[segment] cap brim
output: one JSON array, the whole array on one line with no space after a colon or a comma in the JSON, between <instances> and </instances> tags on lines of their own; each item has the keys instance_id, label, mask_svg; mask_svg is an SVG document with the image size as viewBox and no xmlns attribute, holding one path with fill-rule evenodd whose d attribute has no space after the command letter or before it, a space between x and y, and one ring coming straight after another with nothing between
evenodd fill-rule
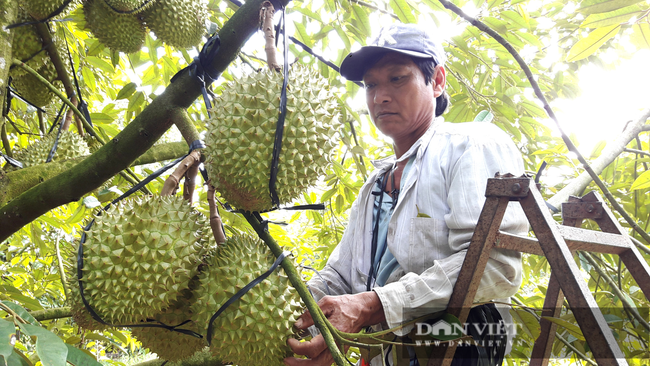
<instances>
[{"instance_id":1,"label":"cap brim","mask_svg":"<svg viewBox=\"0 0 650 366\"><path fill-rule=\"evenodd\" d=\"M362 81L363 76L369 65L373 65L384 54L388 52L396 52L420 58L432 58L432 56L421 52L400 49L396 49L388 47L370 46L366 46L355 52L350 53L342 62L340 68L340 74L350 81Z\"/></svg>"}]
</instances>

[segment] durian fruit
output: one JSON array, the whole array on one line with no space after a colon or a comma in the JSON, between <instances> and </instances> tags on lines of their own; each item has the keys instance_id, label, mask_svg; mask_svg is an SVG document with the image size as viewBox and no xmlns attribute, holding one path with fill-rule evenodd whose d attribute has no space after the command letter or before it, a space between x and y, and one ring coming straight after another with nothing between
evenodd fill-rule
<instances>
[{"instance_id":1,"label":"durian fruit","mask_svg":"<svg viewBox=\"0 0 650 366\"><path fill-rule=\"evenodd\" d=\"M185 359L207 346L205 340L186 334L157 327L132 327L132 334L141 342L144 348L149 348L150 351L157 354L159 358L169 361L177 361ZM163 324L172 326L180 324L190 319L191 316L190 305L193 300L191 291L187 289L182 296L170 307L154 317L158 323L154 322L153 324ZM199 334L199 329L193 320L175 329L189 330Z\"/></svg>"},{"instance_id":2,"label":"durian fruit","mask_svg":"<svg viewBox=\"0 0 650 366\"><path fill-rule=\"evenodd\" d=\"M144 12L144 19L147 25L161 41L171 46L179 48L188 48L199 45L206 30L206 23L208 19L207 3L203 0L159 0Z\"/></svg>"},{"instance_id":3,"label":"durian fruit","mask_svg":"<svg viewBox=\"0 0 650 366\"><path fill-rule=\"evenodd\" d=\"M25 73L17 75L14 74L12 69L13 84L17 92L26 100L38 107L45 107L53 100L56 94L51 90L35 76L30 73ZM61 89L62 84L59 80L55 80L58 76L55 66L48 60L41 68L36 70L39 74L41 76L59 89Z\"/></svg>"},{"instance_id":4,"label":"durian fruit","mask_svg":"<svg viewBox=\"0 0 650 366\"><path fill-rule=\"evenodd\" d=\"M46 62L49 62L49 57L47 53L43 48L43 42L34 25L24 25L12 29L13 33L12 46L12 57L24 62L33 69L37 70L44 66ZM15 23L29 22L35 20L21 7L19 7ZM15 67L11 69L11 74L14 78L28 73L20 67Z\"/></svg>"},{"instance_id":5,"label":"durian fruit","mask_svg":"<svg viewBox=\"0 0 650 366\"><path fill-rule=\"evenodd\" d=\"M251 289L216 318L213 324L214 332L211 347L212 352L223 360L242 366L263 364L271 366L276 365L283 365L283 359L291 353L286 343L288 338L294 335L293 325L300 313L301 305L300 298L280 267L266 279ZM192 306L193 318L198 325L202 327L202 334L207 335L208 323L213 314L238 291L271 267L276 258L267 248L261 240L248 234L237 234L228 239L226 243L218 247L215 255L208 260L208 266L200 275L201 283L196 292L197 300Z\"/></svg>"},{"instance_id":6,"label":"durian fruit","mask_svg":"<svg viewBox=\"0 0 650 366\"><path fill-rule=\"evenodd\" d=\"M114 10L125 13L137 13L141 11L145 10L157 1L165 1L163 0L105 0L106 3Z\"/></svg>"},{"instance_id":7,"label":"durian fruit","mask_svg":"<svg viewBox=\"0 0 650 366\"><path fill-rule=\"evenodd\" d=\"M128 53L136 52L143 46L146 36L146 29L139 15L133 14L120 14L114 11L108 6L104 0L86 0L83 5L83 9L86 21L86 25L99 41L103 43L112 50Z\"/></svg>"},{"instance_id":8,"label":"durian fruit","mask_svg":"<svg viewBox=\"0 0 650 366\"><path fill-rule=\"evenodd\" d=\"M95 320L90 314L86 308L81 297L77 271L77 253L78 245L74 247L74 251L69 251L66 255L67 259L65 268L64 268L69 291L66 298L67 304L70 306L73 319L78 326L86 330L103 330L109 327ZM88 295L84 286L84 298Z\"/></svg>"},{"instance_id":9,"label":"durian fruit","mask_svg":"<svg viewBox=\"0 0 650 366\"><path fill-rule=\"evenodd\" d=\"M42 20L48 17L65 4L67 0L26 0L22 2L22 4L28 13L37 20ZM75 0L73 0L66 5L63 11L59 15L64 15L68 13L70 9L74 8L78 2Z\"/></svg>"},{"instance_id":10,"label":"durian fruit","mask_svg":"<svg viewBox=\"0 0 650 366\"><path fill-rule=\"evenodd\" d=\"M57 134L54 131L37 142L32 144L26 148L16 152L13 157L22 163L24 167L28 167L45 163L54 143ZM61 131L56 151L52 160L53 161L68 159L84 156L89 154L88 146L81 136L71 131Z\"/></svg>"},{"instance_id":11,"label":"durian fruit","mask_svg":"<svg viewBox=\"0 0 650 366\"><path fill-rule=\"evenodd\" d=\"M207 121L206 150L206 166L213 185L230 204L247 211L262 211L272 208L269 190L270 168L279 110L282 81L282 75L276 72L266 71L243 77L225 88L220 98L216 100L214 109L219 112ZM328 83L316 73L295 64L290 71L287 92L287 111L277 175L276 190L281 204L285 204L298 197L324 173L331 153L337 142L336 138L339 125L337 104L333 95L327 88Z\"/></svg>"},{"instance_id":12,"label":"durian fruit","mask_svg":"<svg viewBox=\"0 0 650 366\"><path fill-rule=\"evenodd\" d=\"M131 324L151 318L172 305L189 285L190 281L198 272L198 265L209 250L209 226L204 216L181 197L170 196L166 197L129 197L111 206L108 210L95 216L95 222L87 232L83 250L84 254L83 281L89 303L102 319L111 324Z\"/></svg>"}]
</instances>

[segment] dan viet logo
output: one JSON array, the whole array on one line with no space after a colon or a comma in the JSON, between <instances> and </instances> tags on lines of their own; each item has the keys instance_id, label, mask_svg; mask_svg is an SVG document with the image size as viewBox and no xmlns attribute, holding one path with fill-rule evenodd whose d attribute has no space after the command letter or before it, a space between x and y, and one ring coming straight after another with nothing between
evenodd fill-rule
<instances>
[{"instance_id":1,"label":"dan viet logo","mask_svg":"<svg viewBox=\"0 0 650 366\"><path fill-rule=\"evenodd\" d=\"M444 320L439 320L432 324L420 322L416 324L416 336L430 336L431 340L416 340L415 344L428 346L430 345L451 344L455 342L457 346L470 345L480 345L487 346L489 345L482 342L488 342L490 343L506 341L508 334L512 339L517 333L517 323L507 324L502 320L497 323L471 324L467 323L450 323ZM470 334L478 334L480 339L489 338L490 340L486 341L478 341L471 338L458 339Z\"/></svg>"}]
</instances>

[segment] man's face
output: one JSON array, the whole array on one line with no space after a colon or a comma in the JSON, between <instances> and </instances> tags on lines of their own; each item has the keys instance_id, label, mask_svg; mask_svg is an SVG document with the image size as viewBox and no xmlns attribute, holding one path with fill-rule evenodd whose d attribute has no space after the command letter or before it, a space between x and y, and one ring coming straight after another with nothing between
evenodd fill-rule
<instances>
[{"instance_id":1,"label":"man's face","mask_svg":"<svg viewBox=\"0 0 650 366\"><path fill-rule=\"evenodd\" d=\"M435 113L435 98L434 93L436 89L435 77L431 84L426 85L423 73L409 56L394 52L390 52L382 57L377 63L364 74L363 81L365 85L367 106L372 120L380 131L393 139L397 143L402 140L410 140L419 138L428 129Z\"/></svg>"}]
</instances>

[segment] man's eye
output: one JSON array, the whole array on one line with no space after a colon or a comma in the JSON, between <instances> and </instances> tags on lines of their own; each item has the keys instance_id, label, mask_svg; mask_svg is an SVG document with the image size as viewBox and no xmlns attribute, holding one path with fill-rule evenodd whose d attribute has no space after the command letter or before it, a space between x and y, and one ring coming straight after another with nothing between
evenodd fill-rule
<instances>
[{"instance_id":1,"label":"man's eye","mask_svg":"<svg viewBox=\"0 0 650 366\"><path fill-rule=\"evenodd\" d=\"M394 82L399 81L404 78L402 77L404 76L394 76L396 77L392 77L391 80L392 81Z\"/></svg>"},{"instance_id":2,"label":"man's eye","mask_svg":"<svg viewBox=\"0 0 650 366\"><path fill-rule=\"evenodd\" d=\"M376 85L374 84L365 84L365 89L367 90L372 88Z\"/></svg>"}]
</instances>

